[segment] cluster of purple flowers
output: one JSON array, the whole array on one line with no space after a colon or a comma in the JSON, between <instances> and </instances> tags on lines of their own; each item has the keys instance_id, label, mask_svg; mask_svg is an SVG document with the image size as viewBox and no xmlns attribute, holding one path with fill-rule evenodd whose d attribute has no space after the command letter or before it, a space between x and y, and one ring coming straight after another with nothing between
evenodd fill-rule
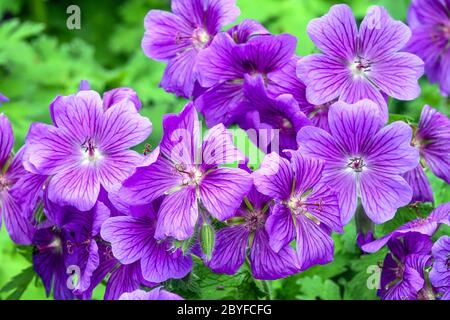
<instances>
[{"instance_id":1,"label":"cluster of purple flowers","mask_svg":"<svg viewBox=\"0 0 450 320\"><path fill-rule=\"evenodd\" d=\"M255 279L270 280L285 277L333 260L334 253L333 232L342 233L359 206L371 223L380 224L394 218L397 209L416 201L433 201L433 194L424 170L426 165L439 178L450 182L450 119L428 106L424 107L418 127L399 121L388 123L388 99L413 100L420 94L418 80L423 74L424 62L431 80L439 80L443 91L448 87L450 59L448 55L449 28L448 1L414 1L411 10L412 30L401 22L393 20L383 7L373 6L358 28L351 9L346 5L334 5L327 14L310 22L307 32L322 53L301 57L295 55L297 39L289 34L273 35L255 20L245 20L225 32L221 29L240 15L234 0L172 0L172 13L152 9L146 17L142 48L149 58L168 62L161 84L166 91L192 99L179 114L167 114L163 120L163 136L158 147L142 155L130 149L145 141L152 131L152 122L139 114L142 102L131 88L112 89L101 96L84 80L76 94L58 97L49 105L53 125L33 123L23 146L14 156L12 127L5 115L0 115L0 208L9 234L16 243L34 246L33 263L46 288L57 299L90 299L96 286L107 277L105 299L181 299L161 288L167 280L184 278L192 271L194 255L199 256L210 269L218 273L233 274L247 262ZM427 218L411 222L392 233L362 246L363 251L374 252L387 244L391 250L384 262L380 293L382 299L450 298L449 237L442 237L433 245L430 239L441 223L449 224L450 206L444 203ZM237 148L227 127L234 124L259 134L248 136L266 155L259 168L253 170L244 154ZM438 54L431 56L422 25L437 32L448 41ZM197 111L202 114L209 129L204 136ZM432 6L441 8L439 19L431 19L438 13ZM424 5L429 11L416 10Z\"/></svg>"},{"instance_id":2,"label":"cluster of purple flowers","mask_svg":"<svg viewBox=\"0 0 450 320\"><path fill-rule=\"evenodd\" d=\"M442 224L450 225L450 202L437 207L427 218L413 220L401 226L394 231L372 242L363 245L362 249L367 252L375 252L387 244L390 250L384 261L381 276L379 294L383 299L396 300L415 300L419 299L428 300L438 297L444 300L450 300L450 236L442 236L433 244L431 238ZM431 271L426 275L431 266Z\"/></svg>"}]
</instances>

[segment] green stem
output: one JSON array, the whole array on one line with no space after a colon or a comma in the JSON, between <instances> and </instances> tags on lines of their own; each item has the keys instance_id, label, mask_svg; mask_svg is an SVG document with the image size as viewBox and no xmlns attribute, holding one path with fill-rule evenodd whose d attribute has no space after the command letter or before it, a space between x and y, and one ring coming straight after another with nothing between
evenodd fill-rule
<instances>
[{"instance_id":1,"label":"green stem","mask_svg":"<svg viewBox=\"0 0 450 320\"><path fill-rule=\"evenodd\" d=\"M274 300L273 293L272 289L271 284L270 282L266 280L262 280L264 288L265 288L268 295L269 300Z\"/></svg>"},{"instance_id":2,"label":"green stem","mask_svg":"<svg viewBox=\"0 0 450 320\"><path fill-rule=\"evenodd\" d=\"M358 204L356 211L355 218L356 228L358 233L363 233L361 234L366 235L370 232L374 232L374 223L368 218L362 205L360 200L359 199Z\"/></svg>"}]
</instances>

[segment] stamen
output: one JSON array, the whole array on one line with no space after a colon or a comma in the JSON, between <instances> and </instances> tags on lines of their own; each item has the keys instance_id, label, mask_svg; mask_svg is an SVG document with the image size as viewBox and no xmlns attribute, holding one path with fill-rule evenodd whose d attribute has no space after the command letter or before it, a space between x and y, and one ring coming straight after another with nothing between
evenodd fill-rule
<instances>
[{"instance_id":1,"label":"stamen","mask_svg":"<svg viewBox=\"0 0 450 320\"><path fill-rule=\"evenodd\" d=\"M292 122L288 119L282 116L279 116L277 120L278 126L281 130L281 131L289 133L289 132L293 131L293 126Z\"/></svg>"},{"instance_id":2,"label":"stamen","mask_svg":"<svg viewBox=\"0 0 450 320\"><path fill-rule=\"evenodd\" d=\"M50 250L55 250L56 252L60 252L62 251L62 247L61 240L59 237L55 237L53 241L47 245L43 246L36 246L37 250L42 253L43 252Z\"/></svg>"},{"instance_id":3,"label":"stamen","mask_svg":"<svg viewBox=\"0 0 450 320\"><path fill-rule=\"evenodd\" d=\"M366 76L365 75L365 74L371 71L371 64L367 59L360 57L356 57L354 61L349 65L351 71L354 77Z\"/></svg>"},{"instance_id":4,"label":"stamen","mask_svg":"<svg viewBox=\"0 0 450 320\"><path fill-rule=\"evenodd\" d=\"M354 158L350 158L348 164L347 162L347 167L358 173L363 171L363 168L367 166L366 165L364 161L361 157L352 157Z\"/></svg>"},{"instance_id":5,"label":"stamen","mask_svg":"<svg viewBox=\"0 0 450 320\"><path fill-rule=\"evenodd\" d=\"M176 164L175 167L177 173L182 175L182 185L199 185L203 177L203 172L199 169L197 167L187 168L180 164Z\"/></svg>"},{"instance_id":6,"label":"stamen","mask_svg":"<svg viewBox=\"0 0 450 320\"><path fill-rule=\"evenodd\" d=\"M315 206L317 210L321 210L323 205L323 200L321 197L318 202L311 202L304 199L293 197L286 203L285 203L291 210L292 213L296 215L303 215L307 218L314 222L315 224L320 225L320 220L316 217L309 211L314 208L310 208Z\"/></svg>"},{"instance_id":7,"label":"stamen","mask_svg":"<svg viewBox=\"0 0 450 320\"><path fill-rule=\"evenodd\" d=\"M210 40L210 36L207 31L202 28L198 28L193 32L192 36L192 40L194 44L197 48L205 48L208 44Z\"/></svg>"},{"instance_id":8,"label":"stamen","mask_svg":"<svg viewBox=\"0 0 450 320\"><path fill-rule=\"evenodd\" d=\"M145 144L144 150L143 153L145 156L149 154L149 152L150 154L152 150L152 146L149 144Z\"/></svg>"},{"instance_id":9,"label":"stamen","mask_svg":"<svg viewBox=\"0 0 450 320\"><path fill-rule=\"evenodd\" d=\"M92 163L90 162L95 162L103 157L97 146L95 142L92 138L87 138L82 144L81 146L83 155L82 162L85 164Z\"/></svg>"},{"instance_id":10,"label":"stamen","mask_svg":"<svg viewBox=\"0 0 450 320\"><path fill-rule=\"evenodd\" d=\"M74 253L73 248L74 248L74 244L69 240L67 240L66 245L67 251L69 254L73 254Z\"/></svg>"},{"instance_id":11,"label":"stamen","mask_svg":"<svg viewBox=\"0 0 450 320\"><path fill-rule=\"evenodd\" d=\"M258 210L254 211L248 211L248 212L245 218L245 222L244 224L245 228L251 232L255 231L261 227L264 226L265 220L265 215L262 211Z\"/></svg>"},{"instance_id":12,"label":"stamen","mask_svg":"<svg viewBox=\"0 0 450 320\"><path fill-rule=\"evenodd\" d=\"M1 175L0 173L0 192L1 192L8 189L10 186L11 185L9 181L7 180L5 175Z\"/></svg>"}]
</instances>

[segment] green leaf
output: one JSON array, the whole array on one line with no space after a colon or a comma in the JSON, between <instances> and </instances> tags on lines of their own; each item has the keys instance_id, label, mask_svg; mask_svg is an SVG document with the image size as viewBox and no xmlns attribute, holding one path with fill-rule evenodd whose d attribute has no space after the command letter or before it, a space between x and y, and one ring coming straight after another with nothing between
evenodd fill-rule
<instances>
[{"instance_id":1,"label":"green leaf","mask_svg":"<svg viewBox=\"0 0 450 320\"><path fill-rule=\"evenodd\" d=\"M414 123L414 118L411 117L407 115L401 114L396 114L390 113L389 116L389 123L391 123L397 121L403 121L409 124Z\"/></svg>"},{"instance_id":2,"label":"green leaf","mask_svg":"<svg viewBox=\"0 0 450 320\"><path fill-rule=\"evenodd\" d=\"M315 275L316 276L303 278L297 281L297 283L299 286L299 293L296 297L297 299L310 300L341 300L341 295L339 286L333 281L328 279L324 279L319 276Z\"/></svg>"},{"instance_id":3,"label":"green leaf","mask_svg":"<svg viewBox=\"0 0 450 320\"><path fill-rule=\"evenodd\" d=\"M268 295L262 290L261 285L256 283L248 269L245 265L234 275L227 275L215 273L204 265L200 258L194 256L194 265L192 273L184 279L180 280L171 280L166 283L165 287L179 294L186 299L212 299L216 300L233 299L251 299L260 299Z\"/></svg>"},{"instance_id":4,"label":"green leaf","mask_svg":"<svg viewBox=\"0 0 450 320\"><path fill-rule=\"evenodd\" d=\"M7 297L8 300L19 300L35 276L36 275L34 271L32 266L22 270L22 272L13 277L0 291L0 293L6 293L11 292Z\"/></svg>"},{"instance_id":5,"label":"green leaf","mask_svg":"<svg viewBox=\"0 0 450 320\"><path fill-rule=\"evenodd\" d=\"M450 200L450 185L446 183L446 182L435 176L434 175L431 171L432 170L426 170L427 175L431 185L433 191L435 204L437 206L443 203L449 202Z\"/></svg>"},{"instance_id":6,"label":"green leaf","mask_svg":"<svg viewBox=\"0 0 450 320\"><path fill-rule=\"evenodd\" d=\"M373 300L378 299L376 293L378 288L380 272L382 263L386 254L386 248L384 248L373 254L362 255L359 259L351 261L350 267L354 275L349 281L345 280L342 281L344 288L344 300Z\"/></svg>"}]
</instances>

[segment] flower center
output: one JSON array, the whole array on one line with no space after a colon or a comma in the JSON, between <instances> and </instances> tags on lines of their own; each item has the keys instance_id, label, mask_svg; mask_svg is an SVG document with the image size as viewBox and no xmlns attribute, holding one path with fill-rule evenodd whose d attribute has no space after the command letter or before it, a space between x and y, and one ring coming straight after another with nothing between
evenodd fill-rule
<instances>
[{"instance_id":1,"label":"flower center","mask_svg":"<svg viewBox=\"0 0 450 320\"><path fill-rule=\"evenodd\" d=\"M50 250L55 252L60 253L62 252L62 245L61 240L59 237L55 237L54 240L47 245L41 246L37 245L37 250L42 253Z\"/></svg>"},{"instance_id":2,"label":"flower center","mask_svg":"<svg viewBox=\"0 0 450 320\"><path fill-rule=\"evenodd\" d=\"M245 218L245 223L244 225L247 230L252 231L250 232L255 231L261 227L264 226L265 220L265 215L262 211L258 210L259 211L248 211L248 213Z\"/></svg>"},{"instance_id":3,"label":"flower center","mask_svg":"<svg viewBox=\"0 0 450 320\"><path fill-rule=\"evenodd\" d=\"M293 126L292 122L288 119L280 115L273 118L276 118L274 119L277 126L283 132L288 133L292 131L293 131Z\"/></svg>"},{"instance_id":4,"label":"flower center","mask_svg":"<svg viewBox=\"0 0 450 320\"><path fill-rule=\"evenodd\" d=\"M365 74L371 71L371 66L370 62L366 59L361 57L356 57L353 62L351 62L349 66L351 72L354 77L358 77L365 76Z\"/></svg>"},{"instance_id":5,"label":"flower center","mask_svg":"<svg viewBox=\"0 0 450 320\"><path fill-rule=\"evenodd\" d=\"M195 167L193 167L189 169L184 168L182 165L177 165L176 168L177 171L182 174L183 177L182 182L183 185L193 185L198 186L200 183L203 177L203 173L199 168Z\"/></svg>"},{"instance_id":6,"label":"flower center","mask_svg":"<svg viewBox=\"0 0 450 320\"><path fill-rule=\"evenodd\" d=\"M85 164L94 163L99 160L103 157L95 142L92 138L87 138L83 144L81 146L82 153L83 157L82 158L82 163Z\"/></svg>"},{"instance_id":7,"label":"flower center","mask_svg":"<svg viewBox=\"0 0 450 320\"><path fill-rule=\"evenodd\" d=\"M397 266L389 269L394 273L395 279L390 282L391 283L386 284L385 289L388 290L393 287L400 281L403 279L403 276L405 268L403 264L397 261Z\"/></svg>"},{"instance_id":8,"label":"flower center","mask_svg":"<svg viewBox=\"0 0 450 320\"><path fill-rule=\"evenodd\" d=\"M347 162L347 167L353 170L354 172L358 172L358 173L363 171L363 169L366 165L364 161L361 157L352 157L354 158L350 158L348 164Z\"/></svg>"},{"instance_id":9,"label":"flower center","mask_svg":"<svg viewBox=\"0 0 450 320\"><path fill-rule=\"evenodd\" d=\"M322 199L319 200L319 202L311 202L306 200L308 199L304 198L300 198L293 196L288 200L286 204L288 208L290 208L291 212L295 214L296 215L303 215L318 225L320 224L320 221L314 216L310 213L308 207L317 207L317 210L321 210L323 203Z\"/></svg>"},{"instance_id":10,"label":"flower center","mask_svg":"<svg viewBox=\"0 0 450 320\"><path fill-rule=\"evenodd\" d=\"M0 174L0 192L4 191L5 190L9 189L10 185L10 182L7 180L5 175Z\"/></svg>"},{"instance_id":11,"label":"flower center","mask_svg":"<svg viewBox=\"0 0 450 320\"><path fill-rule=\"evenodd\" d=\"M202 28L198 28L193 32L192 36L192 40L196 48L205 48L208 44L210 41L210 36L207 31Z\"/></svg>"}]
</instances>

